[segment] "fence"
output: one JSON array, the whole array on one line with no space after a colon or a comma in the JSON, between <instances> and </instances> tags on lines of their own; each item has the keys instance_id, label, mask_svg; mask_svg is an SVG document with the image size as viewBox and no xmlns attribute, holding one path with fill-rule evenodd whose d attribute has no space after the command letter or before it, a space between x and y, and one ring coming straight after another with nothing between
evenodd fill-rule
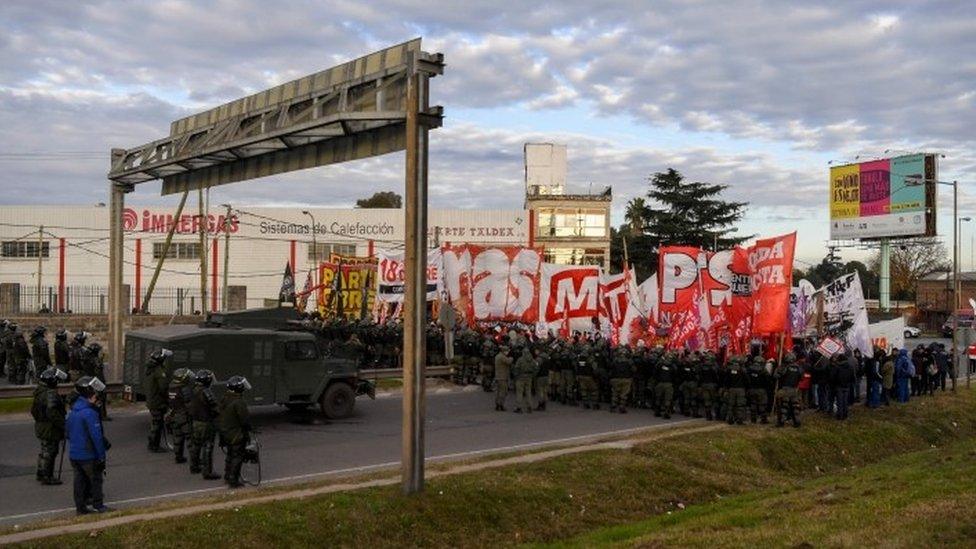
<instances>
[{"instance_id":1,"label":"fence","mask_svg":"<svg viewBox=\"0 0 976 549\"><path fill-rule=\"evenodd\" d=\"M108 314L108 288L103 286L66 286L65 290L63 311L58 311L58 288L54 286L41 286L39 296L37 287L21 285L19 289L18 310L11 307L12 303L5 303L0 310L1 314L19 314L51 311L78 314ZM201 301L199 288L155 288L149 304L148 314L167 315L187 315L198 314L202 306L209 309L212 303L210 294L205 305ZM128 297L129 304L128 311L137 310L136 298L126 285L123 291ZM223 308L223 297L219 291L216 297L217 311Z\"/></svg>"}]
</instances>

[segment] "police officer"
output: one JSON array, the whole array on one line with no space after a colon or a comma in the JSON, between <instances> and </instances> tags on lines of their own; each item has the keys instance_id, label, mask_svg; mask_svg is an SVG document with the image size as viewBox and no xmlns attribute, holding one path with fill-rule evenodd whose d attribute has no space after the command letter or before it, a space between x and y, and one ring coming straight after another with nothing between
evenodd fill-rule
<instances>
[{"instance_id":1,"label":"police officer","mask_svg":"<svg viewBox=\"0 0 976 549\"><path fill-rule=\"evenodd\" d=\"M0 376L6 376L9 355L7 351L7 346L10 333L8 329L9 324L9 320L3 318L0 322Z\"/></svg>"},{"instance_id":2,"label":"police officer","mask_svg":"<svg viewBox=\"0 0 976 549\"><path fill-rule=\"evenodd\" d=\"M610 370L611 399L610 408L611 412L627 413L626 407L627 399L631 391L631 385L634 373L634 363L631 357L630 349L623 345L616 348Z\"/></svg>"},{"instance_id":3,"label":"police officer","mask_svg":"<svg viewBox=\"0 0 976 549\"><path fill-rule=\"evenodd\" d=\"M83 367L84 375L95 378L105 384L104 365L104 356L101 345L97 342L93 342L85 348ZM103 394L99 400L100 412L102 420L111 420L107 415L107 395Z\"/></svg>"},{"instance_id":4,"label":"police officer","mask_svg":"<svg viewBox=\"0 0 976 549\"><path fill-rule=\"evenodd\" d=\"M559 375L558 394L559 400L564 404L575 405L575 386L576 382L575 375L575 354L571 348L563 346L559 351L558 356L558 370L557 375Z\"/></svg>"},{"instance_id":5,"label":"police officer","mask_svg":"<svg viewBox=\"0 0 976 549\"><path fill-rule=\"evenodd\" d=\"M761 356L756 355L753 359L746 370L748 378L748 389L747 398L750 411L750 419L752 423L756 423L758 417L763 425L768 423L767 410L767 396L768 374Z\"/></svg>"},{"instance_id":6,"label":"police officer","mask_svg":"<svg viewBox=\"0 0 976 549\"><path fill-rule=\"evenodd\" d=\"M150 452L161 453L167 451L160 448L160 442L165 426L164 420L168 407L168 376L164 366L166 359L172 356L172 351L165 349L160 349L151 353L146 365L146 370L143 382L143 389L146 396L146 405L151 417L147 448Z\"/></svg>"},{"instance_id":7,"label":"police officer","mask_svg":"<svg viewBox=\"0 0 976 549\"><path fill-rule=\"evenodd\" d=\"M495 402L495 411L506 411L504 404L509 390L509 382L513 360L510 352L507 346L501 345L494 358L494 374L496 387Z\"/></svg>"},{"instance_id":8,"label":"police officer","mask_svg":"<svg viewBox=\"0 0 976 549\"><path fill-rule=\"evenodd\" d=\"M746 390L748 386L748 378L742 364L743 360L742 357L733 357L730 361L728 369L725 376L726 382L728 407L727 405L727 416L726 420L728 424L744 424L746 401Z\"/></svg>"},{"instance_id":9,"label":"police officer","mask_svg":"<svg viewBox=\"0 0 976 549\"><path fill-rule=\"evenodd\" d=\"M48 367L38 375L38 384L34 392L31 413L35 422L35 435L40 442L40 452L38 456L36 479L44 485L58 485L62 484L61 480L54 477L54 464L58 454L60 442L65 439L65 421L66 409L64 401L57 391L58 383L67 381L68 377L64 371L52 367Z\"/></svg>"},{"instance_id":10,"label":"police officer","mask_svg":"<svg viewBox=\"0 0 976 549\"><path fill-rule=\"evenodd\" d=\"M797 386L804 373L803 367L796 363L795 355L791 352L787 352L784 356L781 366L777 368L772 376L779 382L776 397L778 404L776 408L777 418L776 426L781 428L784 424L783 419L784 415L792 421L794 427L801 427L798 415L799 402L797 396Z\"/></svg>"},{"instance_id":11,"label":"police officer","mask_svg":"<svg viewBox=\"0 0 976 549\"><path fill-rule=\"evenodd\" d=\"M485 392L491 392L494 379L494 363L495 357L498 351L498 347L492 338L486 337L481 348L481 383L482 387Z\"/></svg>"},{"instance_id":12,"label":"police officer","mask_svg":"<svg viewBox=\"0 0 976 549\"><path fill-rule=\"evenodd\" d=\"M52 362L49 345L46 339L47 328L43 326L36 326L31 337L31 348L34 365L33 374L38 375L52 365Z\"/></svg>"},{"instance_id":13,"label":"police officer","mask_svg":"<svg viewBox=\"0 0 976 549\"><path fill-rule=\"evenodd\" d=\"M533 391L535 395L537 406L536 411L545 411L549 388L549 378L552 365L552 349L542 349L537 354L537 361L536 359L537 369L533 384Z\"/></svg>"},{"instance_id":14,"label":"police officer","mask_svg":"<svg viewBox=\"0 0 976 549\"><path fill-rule=\"evenodd\" d=\"M698 384L698 357L694 354L685 358L679 362L678 376L680 380L679 390L681 414L685 416L700 417L697 404Z\"/></svg>"},{"instance_id":15,"label":"police officer","mask_svg":"<svg viewBox=\"0 0 976 549\"><path fill-rule=\"evenodd\" d=\"M715 355L707 351L703 356L698 373L699 379L698 394L699 402L704 412L705 420L712 421L715 413L718 381L718 373Z\"/></svg>"},{"instance_id":16,"label":"police officer","mask_svg":"<svg viewBox=\"0 0 976 549\"><path fill-rule=\"evenodd\" d=\"M670 419L673 408L673 401L674 391L673 382L676 374L675 357L674 353L670 351L665 353L658 365L655 374L655 386L654 390L655 410L655 417L662 417L665 419Z\"/></svg>"},{"instance_id":17,"label":"police officer","mask_svg":"<svg viewBox=\"0 0 976 549\"><path fill-rule=\"evenodd\" d=\"M513 370L513 374L515 378L516 398L516 406L515 413L522 413L523 409L526 413L532 413L532 389L535 378L539 369L537 361L532 350L527 346L522 349L521 354L514 364Z\"/></svg>"},{"instance_id":18,"label":"police officer","mask_svg":"<svg viewBox=\"0 0 976 549\"><path fill-rule=\"evenodd\" d=\"M213 459L214 439L216 435L216 427L215 422L219 412L218 402L211 390L211 386L214 380L214 375L210 370L202 369L196 373L192 399L189 405L189 413L192 420L192 434L190 442L190 472L194 474L201 473L205 480L218 480L221 476L213 473Z\"/></svg>"},{"instance_id":19,"label":"police officer","mask_svg":"<svg viewBox=\"0 0 976 549\"><path fill-rule=\"evenodd\" d=\"M592 351L590 352L584 352L576 357L577 367L575 375L576 380L579 386L580 398L583 408L588 409L599 409L597 380L595 379L596 363L596 359Z\"/></svg>"},{"instance_id":20,"label":"police officer","mask_svg":"<svg viewBox=\"0 0 976 549\"><path fill-rule=\"evenodd\" d=\"M252 427L250 422L248 408L242 397L243 392L251 389L251 385L244 376L232 376L226 383L227 388L219 404L219 411L217 423L219 431L221 444L226 450L224 474L224 479L229 488L237 488L243 486L240 478L240 474L243 463L244 453Z\"/></svg>"},{"instance_id":21,"label":"police officer","mask_svg":"<svg viewBox=\"0 0 976 549\"><path fill-rule=\"evenodd\" d=\"M193 372L186 368L180 368L174 371L168 389L168 400L169 412L167 418L167 424L172 435L176 463L181 464L187 461L184 452L186 440L190 435L192 427L187 407L192 398Z\"/></svg>"},{"instance_id":22,"label":"police officer","mask_svg":"<svg viewBox=\"0 0 976 549\"><path fill-rule=\"evenodd\" d=\"M27 381L26 380L29 363L31 359L30 349L22 331L21 332L15 323L14 326L15 332L13 338L13 366L12 370L8 372L8 378L12 384L24 385Z\"/></svg>"},{"instance_id":23,"label":"police officer","mask_svg":"<svg viewBox=\"0 0 976 549\"><path fill-rule=\"evenodd\" d=\"M67 341L67 331L62 328L55 333L54 356L54 365L67 372L69 364L70 348Z\"/></svg>"},{"instance_id":24,"label":"police officer","mask_svg":"<svg viewBox=\"0 0 976 549\"><path fill-rule=\"evenodd\" d=\"M69 375L72 380L77 380L82 377L87 353L85 346L88 335L85 331L75 333L69 347L69 362L68 371Z\"/></svg>"}]
</instances>

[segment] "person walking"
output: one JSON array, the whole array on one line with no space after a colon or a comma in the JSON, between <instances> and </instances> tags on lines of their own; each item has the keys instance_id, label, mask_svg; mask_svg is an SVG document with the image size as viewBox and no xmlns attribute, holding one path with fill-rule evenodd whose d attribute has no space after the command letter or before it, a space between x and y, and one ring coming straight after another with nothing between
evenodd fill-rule
<instances>
[{"instance_id":1,"label":"person walking","mask_svg":"<svg viewBox=\"0 0 976 549\"><path fill-rule=\"evenodd\" d=\"M103 431L98 401L105 389L104 383L94 377L83 376L76 382L75 389L78 395L73 404L66 421L66 430L69 442L69 458L74 471L73 494L76 513L82 515L94 512L103 513L111 511L104 503L103 480L106 468L107 452L110 447Z\"/></svg>"}]
</instances>

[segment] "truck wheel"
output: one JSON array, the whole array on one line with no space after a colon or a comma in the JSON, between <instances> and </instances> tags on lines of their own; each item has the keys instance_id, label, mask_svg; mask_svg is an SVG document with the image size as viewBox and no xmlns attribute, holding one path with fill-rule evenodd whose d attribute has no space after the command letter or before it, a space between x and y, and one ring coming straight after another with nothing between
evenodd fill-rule
<instances>
[{"instance_id":1,"label":"truck wheel","mask_svg":"<svg viewBox=\"0 0 976 549\"><path fill-rule=\"evenodd\" d=\"M329 386L320 398L320 407L323 414L330 419L339 419L346 418L352 415L355 402L355 393L351 386L344 382L338 382Z\"/></svg>"}]
</instances>

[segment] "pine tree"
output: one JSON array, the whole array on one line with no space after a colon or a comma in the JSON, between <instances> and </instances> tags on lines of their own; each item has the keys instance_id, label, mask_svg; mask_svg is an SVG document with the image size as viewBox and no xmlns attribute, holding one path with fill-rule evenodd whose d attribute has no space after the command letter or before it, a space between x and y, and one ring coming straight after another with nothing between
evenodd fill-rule
<instances>
[{"instance_id":1,"label":"pine tree","mask_svg":"<svg viewBox=\"0 0 976 549\"><path fill-rule=\"evenodd\" d=\"M721 194L729 187L725 185L685 181L683 175L670 167L666 172L654 173L648 180L650 187L646 200L637 198L628 203L627 214L628 226L638 219L643 222L642 230L637 231L631 226L618 231L620 238L626 237L631 262L639 272L653 272L657 270L657 251L661 245L688 245L710 250L717 249L727 249L751 239L754 235L732 235L737 231L735 224L743 217L747 203L721 200ZM643 208L642 214L638 215L638 208ZM637 249L644 253L633 253Z\"/></svg>"}]
</instances>

